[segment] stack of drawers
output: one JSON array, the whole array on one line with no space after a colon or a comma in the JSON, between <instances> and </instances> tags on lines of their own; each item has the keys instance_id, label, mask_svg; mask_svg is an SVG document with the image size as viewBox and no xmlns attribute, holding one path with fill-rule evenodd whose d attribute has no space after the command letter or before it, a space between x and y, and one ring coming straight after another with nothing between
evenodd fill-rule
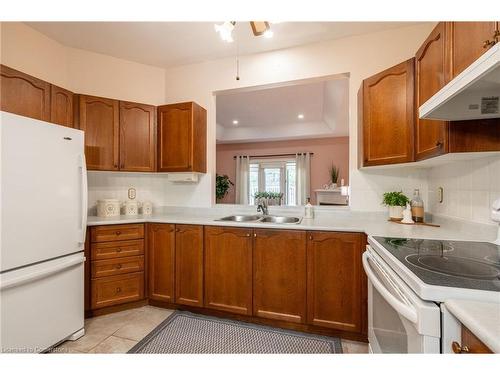
<instances>
[{"instance_id":1,"label":"stack of drawers","mask_svg":"<svg viewBox=\"0 0 500 375\"><path fill-rule=\"evenodd\" d=\"M127 224L123 225L111 225L91 227L91 306L92 310L140 300L144 298L144 224Z\"/></svg>"}]
</instances>

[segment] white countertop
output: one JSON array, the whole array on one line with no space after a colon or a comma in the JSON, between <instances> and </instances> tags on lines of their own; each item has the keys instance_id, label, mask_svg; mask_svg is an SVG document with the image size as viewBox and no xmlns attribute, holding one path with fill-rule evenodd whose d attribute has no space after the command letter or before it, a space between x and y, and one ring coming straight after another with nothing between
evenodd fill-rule
<instances>
[{"instance_id":1,"label":"white countertop","mask_svg":"<svg viewBox=\"0 0 500 375\"><path fill-rule=\"evenodd\" d=\"M445 301L445 305L450 312L465 326L476 336L495 353L500 353L500 296L498 303L490 303L474 301L453 299Z\"/></svg>"},{"instance_id":2,"label":"white countertop","mask_svg":"<svg viewBox=\"0 0 500 375\"><path fill-rule=\"evenodd\" d=\"M162 223L208 225L242 227L271 228L305 230L343 231L350 232L363 232L368 235L377 236L412 238L482 241L490 242L495 240L497 229L495 225L485 225L457 220L453 220L442 217L434 217L434 222L440 224L442 227L414 226L397 224L387 221L388 214L381 212L368 212L354 211L344 208L315 209L315 219L302 219L301 224L281 224L259 223L225 222L215 221L225 216L236 214L255 214L255 208L240 208L221 207L207 208L166 207L157 209L152 216L122 216L114 218L102 218L95 216L89 216L87 226L114 224L139 223L149 222ZM282 209L270 207L270 215L303 216L303 211L296 209Z\"/></svg>"}]
</instances>

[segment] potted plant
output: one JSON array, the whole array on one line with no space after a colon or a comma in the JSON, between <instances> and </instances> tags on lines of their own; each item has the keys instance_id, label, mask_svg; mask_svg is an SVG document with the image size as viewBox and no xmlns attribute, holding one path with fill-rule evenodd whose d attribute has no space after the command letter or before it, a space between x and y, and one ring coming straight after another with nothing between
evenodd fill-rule
<instances>
[{"instance_id":1,"label":"potted plant","mask_svg":"<svg viewBox=\"0 0 500 375\"><path fill-rule=\"evenodd\" d=\"M219 200L223 199L227 194L231 186L234 186L234 184L229 178L227 175L218 175L217 173L216 178L216 199Z\"/></svg>"},{"instance_id":2,"label":"potted plant","mask_svg":"<svg viewBox=\"0 0 500 375\"><path fill-rule=\"evenodd\" d=\"M383 194L383 204L389 207L389 215L390 219L394 221L398 221L402 220L403 216L403 211L406 205L409 201L409 198L401 192L387 192Z\"/></svg>"},{"instance_id":3,"label":"potted plant","mask_svg":"<svg viewBox=\"0 0 500 375\"><path fill-rule=\"evenodd\" d=\"M330 177L331 179L331 183L330 187L334 190L337 186L339 175L339 168L332 164L329 170Z\"/></svg>"}]
</instances>

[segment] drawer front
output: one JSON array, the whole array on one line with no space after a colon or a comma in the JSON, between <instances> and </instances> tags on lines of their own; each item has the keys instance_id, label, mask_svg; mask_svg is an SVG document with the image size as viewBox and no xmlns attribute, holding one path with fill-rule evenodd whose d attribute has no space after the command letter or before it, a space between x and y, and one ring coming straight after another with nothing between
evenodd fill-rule
<instances>
[{"instance_id":1,"label":"drawer front","mask_svg":"<svg viewBox=\"0 0 500 375\"><path fill-rule=\"evenodd\" d=\"M91 259L94 261L121 257L136 256L144 254L144 240L134 240L132 241L121 241L102 243L95 243L91 245Z\"/></svg>"},{"instance_id":2,"label":"drawer front","mask_svg":"<svg viewBox=\"0 0 500 375\"><path fill-rule=\"evenodd\" d=\"M130 274L105 277L92 280L92 293L91 308L94 309L140 300L144 298L144 272L139 272Z\"/></svg>"},{"instance_id":3,"label":"drawer front","mask_svg":"<svg viewBox=\"0 0 500 375\"><path fill-rule=\"evenodd\" d=\"M144 224L126 224L122 225L115 225L97 226L91 228L91 242L102 242L122 240L128 240L139 239L144 238Z\"/></svg>"},{"instance_id":4,"label":"drawer front","mask_svg":"<svg viewBox=\"0 0 500 375\"><path fill-rule=\"evenodd\" d=\"M135 272L139 272L144 270L144 256L133 256L131 257L125 257L102 260L92 262L91 271L92 269L92 278L96 278L117 275Z\"/></svg>"}]
</instances>

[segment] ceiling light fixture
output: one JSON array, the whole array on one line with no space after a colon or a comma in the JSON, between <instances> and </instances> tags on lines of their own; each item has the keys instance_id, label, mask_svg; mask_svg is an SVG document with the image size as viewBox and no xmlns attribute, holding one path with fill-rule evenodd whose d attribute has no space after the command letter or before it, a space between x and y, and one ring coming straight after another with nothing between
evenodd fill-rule
<instances>
[{"instance_id":1,"label":"ceiling light fixture","mask_svg":"<svg viewBox=\"0 0 500 375\"><path fill-rule=\"evenodd\" d=\"M232 121L233 125L238 125L239 121L238 120L234 120Z\"/></svg>"},{"instance_id":2,"label":"ceiling light fixture","mask_svg":"<svg viewBox=\"0 0 500 375\"><path fill-rule=\"evenodd\" d=\"M233 42L232 32L236 23L235 21L227 21L219 25L217 24L214 25L215 30L220 36L222 40L229 43Z\"/></svg>"},{"instance_id":3,"label":"ceiling light fixture","mask_svg":"<svg viewBox=\"0 0 500 375\"><path fill-rule=\"evenodd\" d=\"M300 119L304 119L304 115L302 114L298 114L297 118Z\"/></svg>"}]
</instances>

